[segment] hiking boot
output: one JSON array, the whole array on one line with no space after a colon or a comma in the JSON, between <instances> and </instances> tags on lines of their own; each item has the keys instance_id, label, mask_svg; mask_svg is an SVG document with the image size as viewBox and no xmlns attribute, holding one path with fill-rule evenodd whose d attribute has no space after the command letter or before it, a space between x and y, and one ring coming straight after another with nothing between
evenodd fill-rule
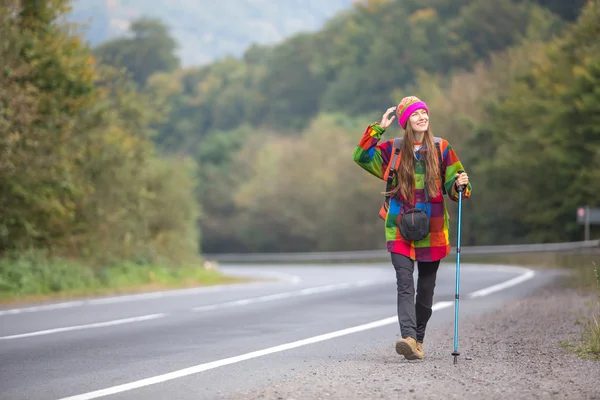
<instances>
[{"instance_id":1,"label":"hiking boot","mask_svg":"<svg viewBox=\"0 0 600 400\"><path fill-rule=\"evenodd\" d=\"M417 350L417 344L415 339L411 337L406 337L408 338L403 338L399 339L396 343L396 351L399 355L403 355L407 360L414 360L422 358Z\"/></svg>"},{"instance_id":2,"label":"hiking boot","mask_svg":"<svg viewBox=\"0 0 600 400\"><path fill-rule=\"evenodd\" d=\"M416 352L420 359L424 358L423 344L421 342L417 342L416 345Z\"/></svg>"}]
</instances>

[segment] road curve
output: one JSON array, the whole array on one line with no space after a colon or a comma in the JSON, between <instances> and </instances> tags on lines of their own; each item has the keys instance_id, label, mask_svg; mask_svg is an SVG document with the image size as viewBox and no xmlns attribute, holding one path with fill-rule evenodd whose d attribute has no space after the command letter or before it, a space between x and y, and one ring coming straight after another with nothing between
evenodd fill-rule
<instances>
[{"instance_id":1,"label":"road curve","mask_svg":"<svg viewBox=\"0 0 600 400\"><path fill-rule=\"evenodd\" d=\"M340 362L349 354L364 354L383 344L394 342L398 334L394 271L389 263L378 264L273 266L230 265L222 267L224 272L268 278L257 283L203 288L40 305L11 309L0 309L0 399L54 400L115 399L213 399L261 386L326 363ZM463 265L461 269L460 316L465 316L490 311L551 281L554 276L551 272L499 266ZM440 269L436 290L434 312L430 326L451 322L454 317L455 266L445 263ZM443 344L451 351L453 342Z\"/></svg>"}]
</instances>

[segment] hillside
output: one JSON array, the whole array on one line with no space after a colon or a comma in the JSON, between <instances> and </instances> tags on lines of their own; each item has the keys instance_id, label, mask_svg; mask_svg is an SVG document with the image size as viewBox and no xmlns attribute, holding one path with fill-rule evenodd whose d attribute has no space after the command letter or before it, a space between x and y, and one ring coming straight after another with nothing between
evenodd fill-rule
<instances>
[{"instance_id":1,"label":"hillside","mask_svg":"<svg viewBox=\"0 0 600 400\"><path fill-rule=\"evenodd\" d=\"M153 2L141 0L74 0L71 21L84 22L91 21L85 35L93 46L125 34L131 21L144 16L160 18L171 29L171 33L180 46L179 52L183 65L193 65L204 64L228 55L239 56L252 44L270 44L278 42L300 31L313 31L319 29L325 21L346 8L350 8L354 0L288 0L284 2L271 2L264 0L229 0L225 1L201 0L158 0Z\"/></svg>"},{"instance_id":2,"label":"hillside","mask_svg":"<svg viewBox=\"0 0 600 400\"><path fill-rule=\"evenodd\" d=\"M54 293L77 295L222 282L224 278L199 268L199 253L373 250L384 246L384 226L378 216L384 183L359 168L351 157L367 125L380 119L383 111L407 94L416 94L430 105L432 132L449 140L473 182L473 195L465 204L462 235L465 246L582 240L584 231L575 218L577 207L600 205L600 81L600 1L575 0L577 19L561 0L367 0L330 20L319 30L285 39L275 46L252 46L239 58L225 58L203 66L180 68L173 38L160 20L138 19L128 30L133 35L89 48L79 36L63 28L63 11L71 0L41 0L37 2L10 0L0 11L0 59L5 70L0 75L0 102L8 112L0 112L0 155L0 298L35 296L36 301ZM88 4L91 13L108 21L105 3ZM593 264L576 256L566 258L565 265L580 264L589 272ZM453 240L457 206L449 203ZM384 133L388 139L402 132L396 124ZM589 237L600 238L600 226L593 225Z\"/></svg>"}]
</instances>

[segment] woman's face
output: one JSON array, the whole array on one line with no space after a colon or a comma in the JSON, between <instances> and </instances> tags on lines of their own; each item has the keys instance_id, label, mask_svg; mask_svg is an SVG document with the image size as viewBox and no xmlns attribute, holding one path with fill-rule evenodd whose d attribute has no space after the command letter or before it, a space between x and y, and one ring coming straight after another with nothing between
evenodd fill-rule
<instances>
[{"instance_id":1,"label":"woman's face","mask_svg":"<svg viewBox=\"0 0 600 400\"><path fill-rule=\"evenodd\" d=\"M426 109L419 109L412 113L410 117L409 116L409 121L411 125L414 132L426 132L428 128L429 118Z\"/></svg>"}]
</instances>

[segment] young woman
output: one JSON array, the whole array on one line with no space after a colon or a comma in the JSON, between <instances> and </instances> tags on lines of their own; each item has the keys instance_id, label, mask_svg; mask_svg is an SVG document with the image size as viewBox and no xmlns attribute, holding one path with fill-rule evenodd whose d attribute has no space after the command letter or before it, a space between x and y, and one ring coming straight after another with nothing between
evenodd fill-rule
<instances>
[{"instance_id":1,"label":"young woman","mask_svg":"<svg viewBox=\"0 0 600 400\"><path fill-rule=\"evenodd\" d=\"M455 151L446 140L434 137L429 127L429 110L426 104L413 95L402 99L398 106L389 108L383 116L381 122L368 125L354 153L354 161L371 174L387 182L392 173L391 187L387 193L390 203L379 213L385 220L385 236L392 263L396 271L397 289L397 308L401 337L396 343L396 352L410 360L424 358L423 343L427 324L432 314L433 296L439 262L450 253L449 230L449 217L443 195L445 191L451 200L458 201L459 187L463 190L463 199L470 197L472 188L466 173L462 172L464 168ZM399 124L405 131L399 146L400 152L394 155L394 139L379 143L383 134L397 116ZM416 303L413 276L415 260L418 264L418 277L416 291Z\"/></svg>"}]
</instances>

